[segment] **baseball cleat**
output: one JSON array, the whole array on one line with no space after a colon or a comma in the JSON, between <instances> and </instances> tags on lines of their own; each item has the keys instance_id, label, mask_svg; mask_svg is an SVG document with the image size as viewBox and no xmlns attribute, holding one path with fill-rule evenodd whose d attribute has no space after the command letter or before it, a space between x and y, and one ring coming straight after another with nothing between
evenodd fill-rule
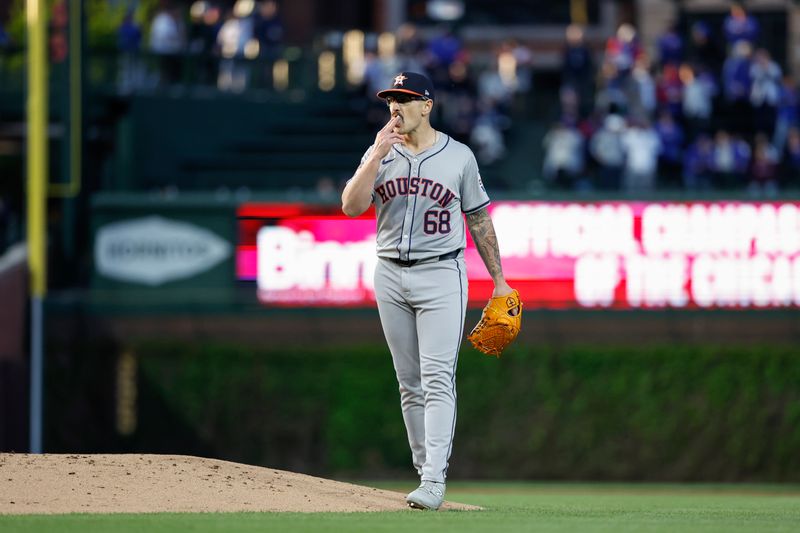
<instances>
[{"instance_id":1,"label":"baseball cleat","mask_svg":"<svg viewBox=\"0 0 800 533\"><path fill-rule=\"evenodd\" d=\"M443 503L445 492L445 484L429 481L422 481L419 487L411 493L407 495L406 500L410 508L425 510L438 510Z\"/></svg>"}]
</instances>

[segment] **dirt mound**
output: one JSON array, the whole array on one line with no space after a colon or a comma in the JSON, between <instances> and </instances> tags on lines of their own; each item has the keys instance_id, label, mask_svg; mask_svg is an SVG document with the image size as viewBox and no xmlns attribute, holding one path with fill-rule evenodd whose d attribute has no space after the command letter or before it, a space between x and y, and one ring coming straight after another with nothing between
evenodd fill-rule
<instances>
[{"instance_id":1,"label":"dirt mound","mask_svg":"<svg viewBox=\"0 0 800 533\"><path fill-rule=\"evenodd\" d=\"M187 456L124 454L114 455L0 454L0 514L109 513L276 511L281 512L350 512L399 511L407 509L403 494L284 471L223 461ZM460 504L445 503L444 510L475 510L479 508Z\"/></svg>"}]
</instances>

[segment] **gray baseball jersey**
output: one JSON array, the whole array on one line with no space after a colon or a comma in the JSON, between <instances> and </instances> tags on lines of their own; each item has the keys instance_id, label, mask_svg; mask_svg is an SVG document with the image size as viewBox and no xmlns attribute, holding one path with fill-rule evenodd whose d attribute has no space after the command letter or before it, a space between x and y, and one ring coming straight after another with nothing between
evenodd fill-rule
<instances>
[{"instance_id":1,"label":"gray baseball jersey","mask_svg":"<svg viewBox=\"0 0 800 533\"><path fill-rule=\"evenodd\" d=\"M401 144L396 144L381 162L375 182L373 196L377 217L377 253L380 258L375 271L375 295L383 329L392 357L399 385L402 410L414 466L423 481L445 482L452 447L456 418L456 398L455 375L463 330L468 288L464 257L460 251L466 247L466 233L462 213L471 213L488 206L489 200L480 178L474 155L468 147L439 132L438 139L431 147L418 154L412 154ZM371 147L362 160L362 164L370 154ZM417 261L412 264L397 261Z\"/></svg>"},{"instance_id":2,"label":"gray baseball jersey","mask_svg":"<svg viewBox=\"0 0 800 533\"><path fill-rule=\"evenodd\" d=\"M469 214L487 206L490 201L481 180L476 160L469 147L440 132L439 137L431 147L418 154L409 153L402 144L396 144L381 161L374 188L373 199L377 215L377 252L379 257L407 260L426 259L466 247L466 235L461 212ZM370 156L371 146L362 159L362 164Z\"/></svg>"}]
</instances>

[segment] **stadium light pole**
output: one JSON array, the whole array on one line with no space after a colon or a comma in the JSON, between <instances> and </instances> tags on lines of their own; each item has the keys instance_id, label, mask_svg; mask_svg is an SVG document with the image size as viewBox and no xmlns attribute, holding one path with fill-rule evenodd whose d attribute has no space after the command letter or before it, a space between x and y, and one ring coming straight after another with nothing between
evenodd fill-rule
<instances>
[{"instance_id":1,"label":"stadium light pole","mask_svg":"<svg viewBox=\"0 0 800 533\"><path fill-rule=\"evenodd\" d=\"M47 8L45 0L26 0L27 29L28 37L27 136L27 226L28 260L30 276L31 331L30 344L30 453L42 453L43 385L43 303L46 293L46 192L48 161L47 130L48 117L47 70Z\"/></svg>"}]
</instances>

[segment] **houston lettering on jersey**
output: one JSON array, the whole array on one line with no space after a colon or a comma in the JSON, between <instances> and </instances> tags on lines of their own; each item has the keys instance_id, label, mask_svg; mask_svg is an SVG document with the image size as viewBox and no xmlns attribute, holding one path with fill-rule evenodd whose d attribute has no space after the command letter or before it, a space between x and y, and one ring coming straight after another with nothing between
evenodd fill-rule
<instances>
[{"instance_id":1,"label":"houston lettering on jersey","mask_svg":"<svg viewBox=\"0 0 800 533\"><path fill-rule=\"evenodd\" d=\"M435 201L442 207L446 207L455 198L455 194L441 184L429 178L411 177L400 177L388 180L383 184L375 188L375 192L380 196L384 205L397 196L419 195L423 197L428 197Z\"/></svg>"}]
</instances>

